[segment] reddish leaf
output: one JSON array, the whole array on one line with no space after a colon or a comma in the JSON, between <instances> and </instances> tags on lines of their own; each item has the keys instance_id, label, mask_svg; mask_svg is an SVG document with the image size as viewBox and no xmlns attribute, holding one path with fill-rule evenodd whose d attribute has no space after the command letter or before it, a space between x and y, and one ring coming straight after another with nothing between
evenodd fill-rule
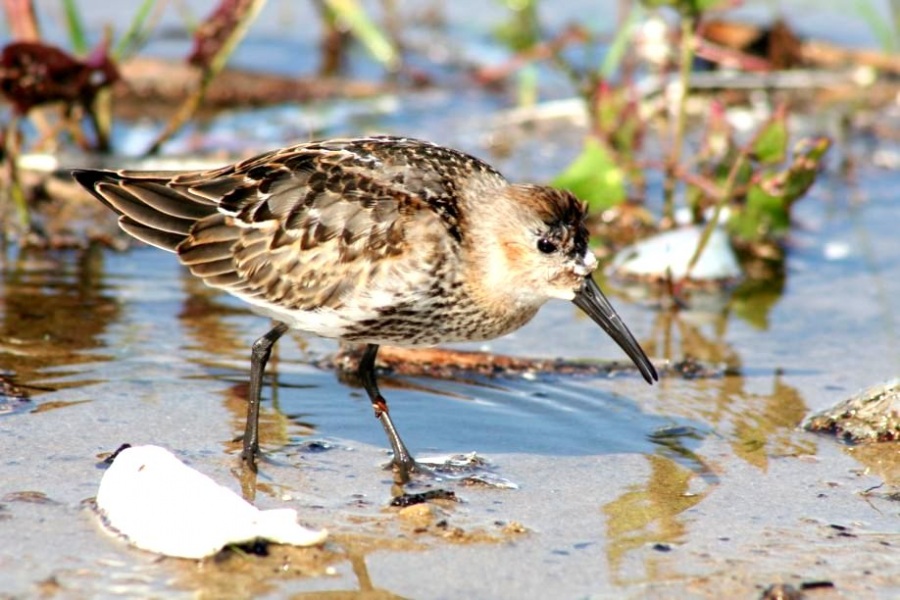
<instances>
[{"instance_id":1,"label":"reddish leaf","mask_svg":"<svg viewBox=\"0 0 900 600\"><path fill-rule=\"evenodd\" d=\"M253 10L254 0L221 0L216 8L196 30L194 37L194 47L187 61L192 65L203 68L209 68L214 58L228 41L234 31L247 17L248 11Z\"/></svg>"},{"instance_id":2,"label":"reddish leaf","mask_svg":"<svg viewBox=\"0 0 900 600\"><path fill-rule=\"evenodd\" d=\"M52 102L87 105L91 103L99 90L119 79L118 70L105 49L96 50L87 61L81 61L55 47L35 42L18 42L6 46L0 55L0 92L12 102L17 112L24 114L34 106Z\"/></svg>"}]
</instances>

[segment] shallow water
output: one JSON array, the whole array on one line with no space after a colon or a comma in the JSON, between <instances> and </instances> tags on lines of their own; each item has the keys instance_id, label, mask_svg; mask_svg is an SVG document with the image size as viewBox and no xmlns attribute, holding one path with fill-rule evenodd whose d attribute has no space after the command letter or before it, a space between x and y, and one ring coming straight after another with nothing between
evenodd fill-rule
<instances>
[{"instance_id":1,"label":"shallow water","mask_svg":"<svg viewBox=\"0 0 900 600\"><path fill-rule=\"evenodd\" d=\"M729 368L720 378L689 380L668 376L652 388L631 371L608 377L549 375L445 381L425 378L386 377L385 391L407 444L418 454L477 451L490 461L492 472L519 485L519 490L458 489L466 504L450 510L451 521L467 528L488 527L494 520L519 521L534 532L519 542L460 547L438 543L425 551L378 551L366 560L377 584L402 595L438 597L481 590L498 583L477 568L481 561L501 560L510 578L490 595L508 596L565 576L567 595L618 590L686 590L695 575L723 584L733 566L738 590L780 580L830 579L847 588L888 594L900 583L900 556L893 545L900 530L892 500L859 495L879 483L896 484L896 450L861 458L830 440L796 430L803 416L897 373L900 246L894 231L893 173L866 169L862 204L827 198L825 185L803 202L784 289L761 329L734 314L666 314L616 298L621 313L654 360L678 361L688 354ZM4 451L1 526L22 542L3 551L3 589L24 595L47 576L69 591L85 589L90 594L172 592L170 578L185 567L152 560L99 533L92 513L80 504L94 494L102 472L93 466L97 456L125 442L163 444L225 483L240 484L233 474L238 447L231 441L243 428L249 344L269 326L233 300L193 282L168 254L144 248L122 253L106 251L8 254L3 270L4 370L32 396L0 420ZM350 534L384 535L383 525L359 524L355 519L388 519L381 510L390 494L385 440L363 393L310 364L338 349L330 342L294 333L279 343L263 413L262 441L268 457L258 481L257 503L274 507L287 495L309 522ZM493 351L523 355L621 359L618 349L570 304L549 304L527 328L489 345ZM318 578L288 577L273 585L248 575L252 592L280 594L325 587ZM448 584L410 573L410 563L427 572L436 560L449 561L455 582ZM845 240L852 249L844 261L824 260L825 244ZM346 561L342 570L324 581L337 590L353 584ZM875 543L881 567L877 572L860 557ZM859 535L834 542L833 524ZM201 577L186 587L204 589L214 581Z\"/></svg>"},{"instance_id":2,"label":"shallow water","mask_svg":"<svg viewBox=\"0 0 900 600\"><path fill-rule=\"evenodd\" d=\"M0 399L0 530L9 542L0 549L0 596L29 597L42 593L71 597L228 595L280 597L331 590L369 589L409 597L533 597L536 590L554 590L559 597L750 597L773 582L831 581L848 597L894 597L900 590L900 522L890 492L899 481L897 448L849 449L796 428L805 415L898 374L900 355L900 237L896 236L898 174L871 166L872 145L896 151L891 142L865 140L840 150L860 160L855 185L826 175L798 206L784 283L713 310L671 314L628 300L608 285L614 303L650 356L663 365L692 356L719 369L720 376L690 380L669 374L651 388L633 371L606 377L544 375L444 381L420 377L386 377L383 387L404 440L417 455L476 451L487 458L492 472L519 485L516 490L455 487L465 503L439 509L453 527L485 532L485 539L458 541L416 531L384 508L391 492L384 435L363 392L313 364L337 350L337 344L295 332L279 341L263 406L262 441L267 457L254 487L236 472L238 445L232 439L243 430L249 346L269 325L237 302L192 280L169 254L153 249L42 252L7 249L0 270L0 370L31 399ZM156 559L103 534L85 501L94 495L102 473L96 458L125 442L162 444L219 481L254 496L261 507L295 506L307 522L338 533L327 549L331 573L302 568L301 554L279 549L270 557L205 564ZM438 91L372 105L359 104L312 128L335 134L372 129L426 137L476 153L496 163L511 179L547 180L572 158L582 133L576 129L511 133L492 128L492 111L507 99L473 90L460 95ZM571 304L551 303L524 329L487 345L491 351L526 356L622 360L619 349ZM278 108L228 116L208 127L210 144L280 145L277 128L258 125L275 120L297 137L303 111ZM509 137L515 142L507 155L491 157L492 142ZM516 521L529 530L524 534L504 534L498 524ZM236 122L265 140L234 135ZM476 48L486 34L476 29L468 39ZM271 47L272 41L250 45L254 53ZM854 40L853 26L841 32Z\"/></svg>"}]
</instances>

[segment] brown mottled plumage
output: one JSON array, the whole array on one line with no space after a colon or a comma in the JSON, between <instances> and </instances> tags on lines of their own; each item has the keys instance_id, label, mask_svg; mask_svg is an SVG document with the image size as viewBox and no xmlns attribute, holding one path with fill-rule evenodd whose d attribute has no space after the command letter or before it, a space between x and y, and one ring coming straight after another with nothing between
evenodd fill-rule
<instances>
[{"instance_id":1,"label":"brown mottled plumage","mask_svg":"<svg viewBox=\"0 0 900 600\"><path fill-rule=\"evenodd\" d=\"M175 253L195 276L248 302L256 311L276 319L278 325L253 345L250 400L243 458L253 467L258 450L257 425L261 377L272 345L289 327L368 345L359 374L391 441L396 463L405 477L414 464L392 423L373 375L378 344L410 346L495 338L523 326L551 297L573 301L602 326L633 359L649 383L657 378L651 363L590 276L597 263L588 247L584 205L569 193L548 187L510 184L493 168L472 156L422 141L393 137L372 137L307 143L271 152L217 170L195 173L74 171L75 180L120 215L120 227L136 238Z\"/></svg>"}]
</instances>

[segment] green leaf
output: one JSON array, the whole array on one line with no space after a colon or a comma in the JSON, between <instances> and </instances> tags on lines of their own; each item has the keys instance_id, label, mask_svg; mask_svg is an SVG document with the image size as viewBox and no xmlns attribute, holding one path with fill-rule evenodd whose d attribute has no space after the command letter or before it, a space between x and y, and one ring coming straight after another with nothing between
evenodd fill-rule
<instances>
[{"instance_id":1,"label":"green leaf","mask_svg":"<svg viewBox=\"0 0 900 600\"><path fill-rule=\"evenodd\" d=\"M748 241L757 241L782 232L788 228L790 222L786 204L782 198L768 193L758 184L753 184L748 191L745 205L742 210L734 214L730 222L731 229L737 236Z\"/></svg>"},{"instance_id":2,"label":"green leaf","mask_svg":"<svg viewBox=\"0 0 900 600\"><path fill-rule=\"evenodd\" d=\"M747 212L758 220L760 230L764 233L770 233L778 234L787 231L790 226L789 203L782 197L767 193L760 185L754 185L748 190L747 201Z\"/></svg>"},{"instance_id":3,"label":"green leaf","mask_svg":"<svg viewBox=\"0 0 900 600\"><path fill-rule=\"evenodd\" d=\"M495 29L495 34L500 42L506 45L514 52L522 52L532 48L542 41L542 33L537 10L537 0L503 0L502 3L510 13L509 19Z\"/></svg>"},{"instance_id":4,"label":"green leaf","mask_svg":"<svg viewBox=\"0 0 900 600\"><path fill-rule=\"evenodd\" d=\"M790 166L781 176L782 180L778 182L781 188L781 193L788 203L793 203L805 194L813 184L821 168L822 161L831 145L830 139L822 137L812 139L806 138L799 141L794 150L794 156Z\"/></svg>"},{"instance_id":5,"label":"green leaf","mask_svg":"<svg viewBox=\"0 0 900 600\"><path fill-rule=\"evenodd\" d=\"M724 4L724 0L694 0L693 2L695 10L699 13L715 8L720 4Z\"/></svg>"},{"instance_id":6,"label":"green leaf","mask_svg":"<svg viewBox=\"0 0 900 600\"><path fill-rule=\"evenodd\" d=\"M704 12L724 2L724 0L642 0L642 3L649 8L657 8L665 6L671 7L682 14L692 16L698 16Z\"/></svg>"},{"instance_id":7,"label":"green leaf","mask_svg":"<svg viewBox=\"0 0 900 600\"><path fill-rule=\"evenodd\" d=\"M790 228L790 212L793 204L807 193L818 175L822 161L831 143L829 138L802 139L795 148L793 158L789 167L779 172L761 174L749 187L744 206L738 208L729 222L730 229L739 237L749 241L758 241L783 234Z\"/></svg>"},{"instance_id":8,"label":"green leaf","mask_svg":"<svg viewBox=\"0 0 900 600\"><path fill-rule=\"evenodd\" d=\"M568 190L581 199L588 202L591 208L602 210L623 203L626 198L623 170L616 165L607 149L594 138L587 138L582 152L569 167L556 177L552 183L554 187Z\"/></svg>"},{"instance_id":9,"label":"green leaf","mask_svg":"<svg viewBox=\"0 0 900 600\"><path fill-rule=\"evenodd\" d=\"M152 9L156 3L156 0L143 0L136 13L129 24L128 28L119 41L112 55L119 61L126 57L137 53L138 48L144 43L148 36L148 32L146 26L147 21Z\"/></svg>"},{"instance_id":10,"label":"green leaf","mask_svg":"<svg viewBox=\"0 0 900 600\"><path fill-rule=\"evenodd\" d=\"M786 158L788 139L788 133L785 113L782 112L767 123L759 133L751 149L752 155L758 162L765 164L778 164Z\"/></svg>"}]
</instances>

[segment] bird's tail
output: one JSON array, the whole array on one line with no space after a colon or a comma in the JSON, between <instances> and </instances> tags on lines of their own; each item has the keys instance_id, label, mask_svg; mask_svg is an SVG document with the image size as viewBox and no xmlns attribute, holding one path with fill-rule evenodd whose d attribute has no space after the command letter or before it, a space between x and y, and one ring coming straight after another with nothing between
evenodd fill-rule
<instances>
[{"instance_id":1,"label":"bird's tail","mask_svg":"<svg viewBox=\"0 0 900 600\"><path fill-rule=\"evenodd\" d=\"M177 173L155 172L140 172L93 170L73 170L72 175L76 181L98 199L118 214L120 227L134 237L154 246L173 252L189 235L196 222L217 212L217 205L211 200L175 189L168 184Z\"/></svg>"}]
</instances>

